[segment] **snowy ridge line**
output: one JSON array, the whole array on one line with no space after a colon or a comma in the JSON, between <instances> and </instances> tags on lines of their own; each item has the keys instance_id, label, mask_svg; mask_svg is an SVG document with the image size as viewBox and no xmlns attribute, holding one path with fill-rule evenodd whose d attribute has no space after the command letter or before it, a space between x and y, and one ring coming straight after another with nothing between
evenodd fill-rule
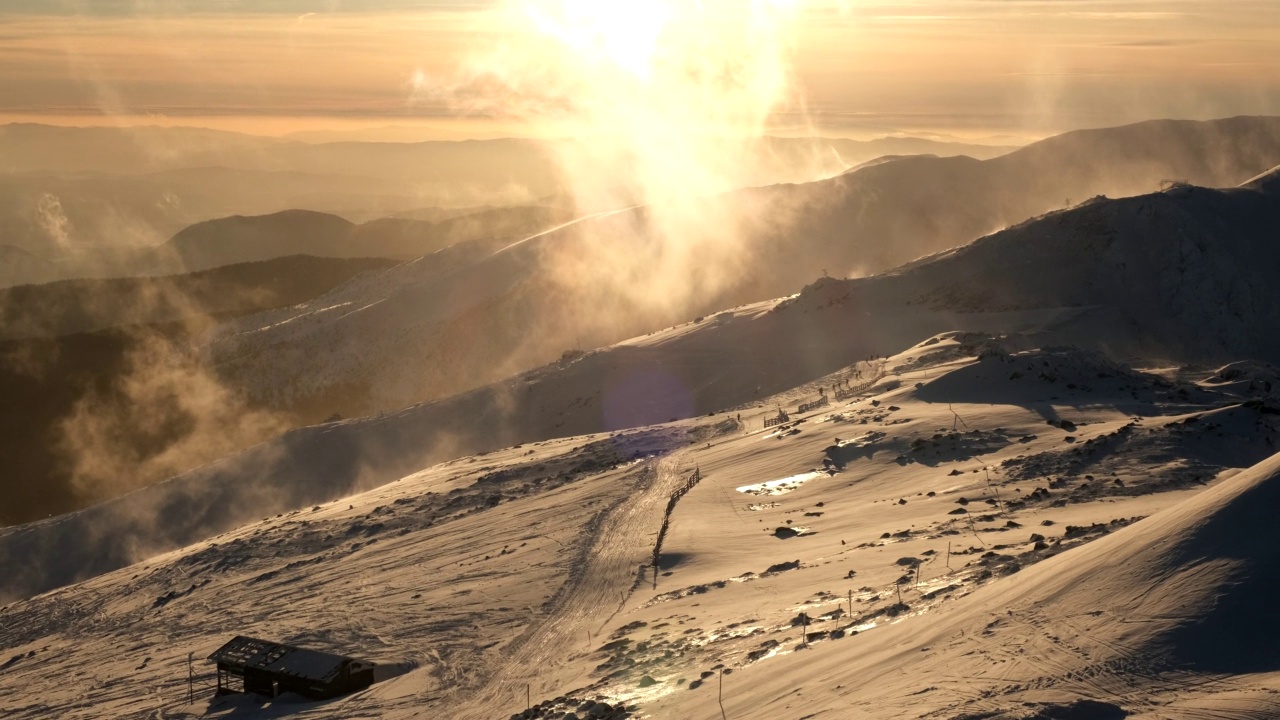
<instances>
[{"instance_id":1,"label":"snowy ridge line","mask_svg":"<svg viewBox=\"0 0 1280 720\"><path fill-rule=\"evenodd\" d=\"M519 246L540 238L548 236L570 227L586 223L590 221L623 214L645 207L644 205L634 205L632 206L603 211L575 218L551 228L532 234L493 252L491 256L497 256Z\"/></svg>"}]
</instances>

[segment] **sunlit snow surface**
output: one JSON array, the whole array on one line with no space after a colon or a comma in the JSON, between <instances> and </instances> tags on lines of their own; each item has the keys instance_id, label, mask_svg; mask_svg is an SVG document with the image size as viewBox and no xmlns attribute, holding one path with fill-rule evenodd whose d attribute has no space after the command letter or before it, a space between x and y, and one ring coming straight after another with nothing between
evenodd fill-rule
<instances>
[{"instance_id":1,"label":"sunlit snow surface","mask_svg":"<svg viewBox=\"0 0 1280 720\"><path fill-rule=\"evenodd\" d=\"M511 717L531 702L602 700L639 706L636 718L717 717L720 680L728 717L752 719L829 709L832 717L961 716L980 692L1034 682L1061 689L1116 649L1107 597L1076 606L1072 591L1057 592L1060 616L1044 617L1036 604L1006 608L1003 595L1066 575L1077 562L1108 567L1091 548L1223 483L1214 480L1265 459L1280 418L1223 393L1220 383L1181 383L1102 366L1089 356L1069 350L1014 352L1007 359L958 356L958 343L942 340L946 364L919 363L920 349L884 361L892 389L865 387L839 416L784 439L762 442L761 414L814 396L803 387L736 421L737 411L647 429L531 443L427 468L367 492L301 507L126 568L0 609L0 716L18 718L278 717L321 718ZM329 703L209 701L206 655L237 633L372 659L393 675L367 690ZM1128 673L1088 686L1130 703L1147 675ZM186 703L186 656L195 652L199 696ZM1224 681L1194 690L1205 703L1218 691L1253 692ZM973 713L1001 710L1006 697L993 691ZM652 544L666 517L668 527L655 573ZM843 468L812 471L829 453L841 454ZM1091 385L1064 403L1064 382ZM1039 380L1028 367L1063 380ZM1129 592L1119 578L1110 593Z\"/></svg>"},{"instance_id":2,"label":"sunlit snow surface","mask_svg":"<svg viewBox=\"0 0 1280 720\"><path fill-rule=\"evenodd\" d=\"M786 494L797 489L803 484L809 481L826 475L826 472L812 471L780 479L751 485L745 485L734 489L738 492L754 495L764 495L773 496Z\"/></svg>"}]
</instances>

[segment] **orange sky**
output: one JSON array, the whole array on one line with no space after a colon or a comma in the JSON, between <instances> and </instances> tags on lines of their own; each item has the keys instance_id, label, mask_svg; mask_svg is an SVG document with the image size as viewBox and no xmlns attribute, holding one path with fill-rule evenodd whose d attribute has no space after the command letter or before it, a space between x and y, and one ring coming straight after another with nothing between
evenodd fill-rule
<instances>
[{"instance_id":1,"label":"orange sky","mask_svg":"<svg viewBox=\"0 0 1280 720\"><path fill-rule=\"evenodd\" d=\"M895 132L1036 136L1067 128L1113 124L1155 117L1202 117L1280 113L1280 3L1273 0L830 0L787 0L801 5L781 33L796 92L772 123L779 130L864 136ZM78 123L135 122L202 125L276 134L305 129L417 125L427 134L445 138L539 133L522 118L471 117L445 95L421 90L449 83L462 64L530 29L493 21L489 2L376 0L358 5L367 12L344 12L356 3L283 0L226 4L212 14L200 3L110 0L89 3L0 0L0 119ZM644 25L629 14L626 28Z\"/></svg>"}]
</instances>

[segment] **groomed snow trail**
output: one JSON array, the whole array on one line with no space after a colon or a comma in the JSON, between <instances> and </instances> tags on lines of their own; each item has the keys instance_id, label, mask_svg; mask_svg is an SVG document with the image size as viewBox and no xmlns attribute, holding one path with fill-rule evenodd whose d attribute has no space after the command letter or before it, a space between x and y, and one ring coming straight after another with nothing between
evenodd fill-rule
<instances>
[{"instance_id":1,"label":"groomed snow trail","mask_svg":"<svg viewBox=\"0 0 1280 720\"><path fill-rule=\"evenodd\" d=\"M565 551L575 555L568 578L546 605L549 613L529 627L504 650L504 662L458 690L449 698L448 717L458 720L504 717L524 709L526 685L530 686L533 702L560 695L590 682L580 669L565 672L570 660L593 649L602 642L598 632L625 606L632 592L639 568L651 558L652 548L669 497L683 482L680 450L644 465L630 491L596 514L583 530L579 544Z\"/></svg>"}]
</instances>

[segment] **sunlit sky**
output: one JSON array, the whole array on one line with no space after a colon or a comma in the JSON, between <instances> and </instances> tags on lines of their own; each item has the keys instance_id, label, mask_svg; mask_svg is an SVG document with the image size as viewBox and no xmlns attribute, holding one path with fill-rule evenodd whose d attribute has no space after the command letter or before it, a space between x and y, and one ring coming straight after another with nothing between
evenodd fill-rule
<instances>
[{"instance_id":1,"label":"sunlit sky","mask_svg":"<svg viewBox=\"0 0 1280 720\"><path fill-rule=\"evenodd\" d=\"M972 137L1034 137L1065 129L1108 125L1157 117L1207 118L1243 114L1280 114L1280 0L786 0L797 6L782 37L797 99L770 121L778 132L818 132L855 137L901 132ZM80 124L135 123L198 125L274 134L310 129L416 125L444 138L536 134L521 118L470 112L421 87L446 82L473 56L526 30L492 21L493 0L83 0L0 0L0 121L37 121Z\"/></svg>"}]
</instances>

